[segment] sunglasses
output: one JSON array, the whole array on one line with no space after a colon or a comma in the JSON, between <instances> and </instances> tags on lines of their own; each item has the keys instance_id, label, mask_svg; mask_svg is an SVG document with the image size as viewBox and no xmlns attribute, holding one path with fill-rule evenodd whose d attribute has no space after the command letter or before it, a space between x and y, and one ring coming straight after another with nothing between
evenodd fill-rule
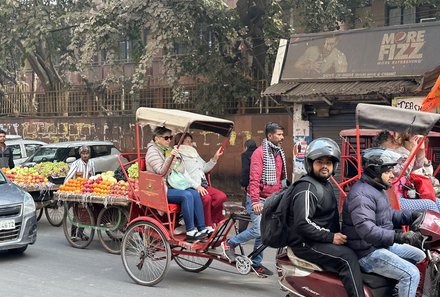
<instances>
[{"instance_id":1,"label":"sunglasses","mask_svg":"<svg viewBox=\"0 0 440 297\"><path fill-rule=\"evenodd\" d=\"M174 139L173 138L173 135L169 136L159 136L162 138L167 141L170 140Z\"/></svg>"}]
</instances>

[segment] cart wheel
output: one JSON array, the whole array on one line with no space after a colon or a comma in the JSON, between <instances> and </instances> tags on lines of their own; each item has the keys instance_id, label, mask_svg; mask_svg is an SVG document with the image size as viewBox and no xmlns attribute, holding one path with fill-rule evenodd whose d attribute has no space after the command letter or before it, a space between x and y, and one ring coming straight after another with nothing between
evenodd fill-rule
<instances>
[{"instance_id":1,"label":"cart wheel","mask_svg":"<svg viewBox=\"0 0 440 297\"><path fill-rule=\"evenodd\" d=\"M121 250L122 239L124 235L124 233L128 218L128 212L124 209L120 207L114 206L109 206L111 207L101 209L97 219L97 231L98 237L101 243L106 250L110 253L115 254L119 254Z\"/></svg>"},{"instance_id":2,"label":"cart wheel","mask_svg":"<svg viewBox=\"0 0 440 297\"><path fill-rule=\"evenodd\" d=\"M65 211L65 209L62 201L56 201L45 207L45 212L47 219L52 226L58 227L62 225Z\"/></svg>"},{"instance_id":3,"label":"cart wheel","mask_svg":"<svg viewBox=\"0 0 440 297\"><path fill-rule=\"evenodd\" d=\"M121 256L125 270L134 281L139 284L148 286L152 286L158 283L163 279L167 272L171 258L171 251L169 243L161 230L153 223L146 221L141 221L133 224L128 227L123 239L121 250Z\"/></svg>"},{"instance_id":4,"label":"cart wheel","mask_svg":"<svg viewBox=\"0 0 440 297\"><path fill-rule=\"evenodd\" d=\"M80 248L85 248L92 242L95 230L90 226L95 226L95 220L93 214L88 205L84 205L80 203L66 202L65 205L65 215L63 219L63 228L65 236L67 240L73 247Z\"/></svg>"},{"instance_id":5,"label":"cart wheel","mask_svg":"<svg viewBox=\"0 0 440 297\"><path fill-rule=\"evenodd\" d=\"M208 268L213 261L213 259L202 257L187 255L180 254L176 251L182 251L191 252L191 250L187 250L186 248L182 247L177 247L173 252L173 258L178 265L179 266L184 270L189 272L198 273Z\"/></svg>"},{"instance_id":6,"label":"cart wheel","mask_svg":"<svg viewBox=\"0 0 440 297\"><path fill-rule=\"evenodd\" d=\"M42 208L38 209L36 209L35 214L36 212L36 216L37 222L41 219L44 211L44 209Z\"/></svg>"}]
</instances>

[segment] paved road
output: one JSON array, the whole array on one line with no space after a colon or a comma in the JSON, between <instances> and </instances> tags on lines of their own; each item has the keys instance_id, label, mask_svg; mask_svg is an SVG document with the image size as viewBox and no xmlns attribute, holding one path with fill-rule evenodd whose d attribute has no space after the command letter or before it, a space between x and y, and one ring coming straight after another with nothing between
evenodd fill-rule
<instances>
[{"instance_id":1,"label":"paved road","mask_svg":"<svg viewBox=\"0 0 440 297\"><path fill-rule=\"evenodd\" d=\"M199 296L207 297L264 296L284 296L278 285L275 276L264 279L258 278L254 273L244 276L240 275L227 265L214 261L212 267L198 274L189 273L181 270L173 261L164 280L153 288L146 287L134 284L124 270L120 256L110 254L104 251L97 239L86 249L82 250L73 248L67 243L61 227L57 228L50 226L44 217L39 223L38 236L36 244L28 248L24 255L18 256L0 252L0 297L15 297L88 296L118 296L149 296L153 297L170 296L194 297ZM274 270L274 249L266 251L263 264ZM246 245L247 250L252 246ZM214 269L219 269L227 271L219 271Z\"/></svg>"}]
</instances>

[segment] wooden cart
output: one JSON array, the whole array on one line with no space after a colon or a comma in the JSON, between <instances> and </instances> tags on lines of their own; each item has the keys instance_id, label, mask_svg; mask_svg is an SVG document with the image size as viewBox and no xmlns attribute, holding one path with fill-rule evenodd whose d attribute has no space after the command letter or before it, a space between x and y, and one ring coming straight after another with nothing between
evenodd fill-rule
<instances>
[{"instance_id":1,"label":"wooden cart","mask_svg":"<svg viewBox=\"0 0 440 297\"><path fill-rule=\"evenodd\" d=\"M110 253L119 254L120 252L122 240L127 223L130 204L128 197L112 196L97 196L89 194L81 194L58 192L54 192L54 200L64 203L65 214L63 220L63 228L66 239L73 247L80 248L86 248L92 241L96 230L99 239L104 248Z\"/></svg>"}]
</instances>

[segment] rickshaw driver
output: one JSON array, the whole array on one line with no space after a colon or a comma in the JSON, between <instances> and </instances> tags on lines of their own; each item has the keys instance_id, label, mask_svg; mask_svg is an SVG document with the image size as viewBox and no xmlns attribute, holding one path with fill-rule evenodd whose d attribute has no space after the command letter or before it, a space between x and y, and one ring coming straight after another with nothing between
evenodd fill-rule
<instances>
[{"instance_id":1,"label":"rickshaw driver","mask_svg":"<svg viewBox=\"0 0 440 297\"><path fill-rule=\"evenodd\" d=\"M270 122L265 125L265 137L262 143L253 153L251 159L248 192L246 196L246 210L250 217L252 222L252 226L233 237L221 243L224 256L231 262L235 262L235 247L242 243L255 239L254 250L258 248L261 243L260 229L261 215L265 199L275 192L279 191L286 186L287 174L285 155L280 143L284 140L284 128L277 123ZM254 258L252 267L257 274L266 276L273 275L273 272L261 264L263 257L262 252Z\"/></svg>"}]
</instances>

